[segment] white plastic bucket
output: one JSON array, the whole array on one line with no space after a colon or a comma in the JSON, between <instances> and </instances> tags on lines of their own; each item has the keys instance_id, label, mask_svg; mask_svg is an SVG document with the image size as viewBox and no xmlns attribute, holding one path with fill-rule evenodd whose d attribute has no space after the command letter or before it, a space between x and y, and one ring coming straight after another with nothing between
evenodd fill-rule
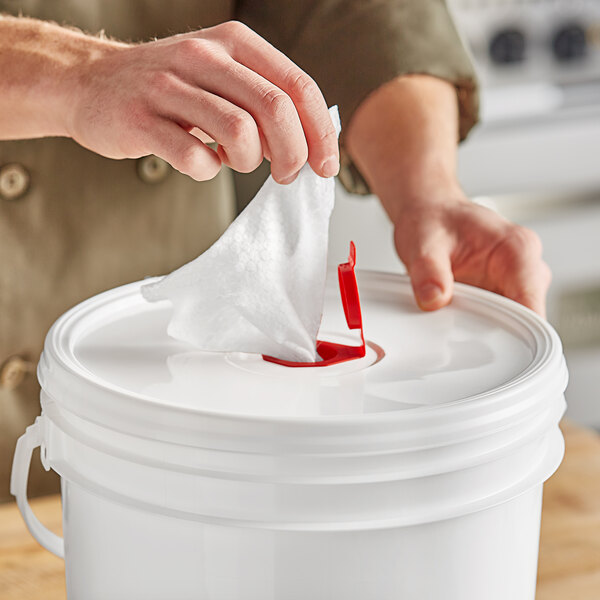
<instances>
[{"instance_id":1,"label":"white plastic bucket","mask_svg":"<svg viewBox=\"0 0 600 600\"><path fill-rule=\"evenodd\" d=\"M169 303L148 304L140 297L140 282L112 290L86 301L61 317L49 332L38 371L42 389L42 414L18 442L11 486L31 532L43 546L65 559L69 600L508 600L534 600L543 482L558 468L564 449L558 423L563 413L567 374L559 339L550 326L525 308L488 292L457 284L453 305L435 313L422 313L414 307L409 281L404 277L363 272L358 274L368 351L363 359L322 368L292 369L266 362L256 355L199 352L166 336ZM46 531L27 505L26 486L31 450L40 445L43 464L61 475L65 541ZM348 338L334 277L328 287L321 337L335 341Z\"/></svg>"}]
</instances>

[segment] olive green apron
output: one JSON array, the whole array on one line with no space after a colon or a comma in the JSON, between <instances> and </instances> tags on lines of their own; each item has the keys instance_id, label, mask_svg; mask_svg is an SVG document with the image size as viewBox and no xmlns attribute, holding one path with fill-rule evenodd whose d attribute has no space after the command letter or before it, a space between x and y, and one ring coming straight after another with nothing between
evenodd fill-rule
<instances>
[{"instance_id":1,"label":"olive green apron","mask_svg":"<svg viewBox=\"0 0 600 600\"><path fill-rule=\"evenodd\" d=\"M42 349L44 337L54 320L70 307L95 293L144 277L168 272L199 255L219 237L234 216L235 206L231 174L226 170L210 182L198 183L181 174L156 157L117 161L103 158L64 138L48 138L37 140L0 142L0 343L0 502L9 499L9 478L15 442L40 411L35 366ZM94 33L104 28L106 34L121 39L139 41L212 25L231 18L231 3L223 0L177 0L175 11L163 0L0 0L0 12L26 15L72 25ZM57 478L33 466L30 481L31 496L57 490Z\"/></svg>"}]
</instances>

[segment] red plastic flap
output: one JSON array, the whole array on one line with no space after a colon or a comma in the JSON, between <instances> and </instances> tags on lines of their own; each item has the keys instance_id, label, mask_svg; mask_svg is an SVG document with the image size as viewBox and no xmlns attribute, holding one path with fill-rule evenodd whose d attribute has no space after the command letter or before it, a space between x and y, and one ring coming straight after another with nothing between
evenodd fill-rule
<instances>
[{"instance_id":1,"label":"red plastic flap","mask_svg":"<svg viewBox=\"0 0 600 600\"><path fill-rule=\"evenodd\" d=\"M290 367L322 367L344 362L355 359L364 357L366 353L366 348L362 323L362 317L358 287L355 274L356 254L355 244L350 241L350 251L347 263L343 263L338 266L338 278L341 298L348 327L352 330L361 329L361 346L352 346L317 340L316 349L322 360L318 362L299 362L287 361L263 355L263 360Z\"/></svg>"},{"instance_id":2,"label":"red plastic flap","mask_svg":"<svg viewBox=\"0 0 600 600\"><path fill-rule=\"evenodd\" d=\"M358 329L362 328L362 317L357 283L355 274L356 252L355 244L350 241L350 251L349 258L347 263L343 263L338 266L338 275L341 298L348 326L351 329Z\"/></svg>"}]
</instances>

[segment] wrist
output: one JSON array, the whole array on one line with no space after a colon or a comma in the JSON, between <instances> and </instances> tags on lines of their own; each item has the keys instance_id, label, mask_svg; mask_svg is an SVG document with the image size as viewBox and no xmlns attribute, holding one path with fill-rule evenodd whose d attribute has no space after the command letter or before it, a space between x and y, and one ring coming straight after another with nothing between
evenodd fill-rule
<instances>
[{"instance_id":1,"label":"wrist","mask_svg":"<svg viewBox=\"0 0 600 600\"><path fill-rule=\"evenodd\" d=\"M435 212L441 209L446 209L450 206L469 203L470 201L464 193L454 173L428 167L417 174L413 172L405 176L398 172L397 177L371 184L373 191L380 199L392 222L397 225L409 215L424 211Z\"/></svg>"},{"instance_id":2,"label":"wrist","mask_svg":"<svg viewBox=\"0 0 600 600\"><path fill-rule=\"evenodd\" d=\"M80 112L80 107L90 101L90 96L93 92L99 67L103 61L120 52L130 47L130 45L102 38L98 38L76 33L77 37L72 39L69 51L69 61L57 83L55 97L55 119L65 136L75 138L77 117Z\"/></svg>"},{"instance_id":3,"label":"wrist","mask_svg":"<svg viewBox=\"0 0 600 600\"><path fill-rule=\"evenodd\" d=\"M455 88L448 82L425 75L405 75L385 84L366 98L356 110L346 130L345 143L347 150L374 193L379 196L392 221L396 222L404 213L426 205L432 208L452 198L464 198L456 177L456 148L458 137L458 112Z\"/></svg>"}]
</instances>

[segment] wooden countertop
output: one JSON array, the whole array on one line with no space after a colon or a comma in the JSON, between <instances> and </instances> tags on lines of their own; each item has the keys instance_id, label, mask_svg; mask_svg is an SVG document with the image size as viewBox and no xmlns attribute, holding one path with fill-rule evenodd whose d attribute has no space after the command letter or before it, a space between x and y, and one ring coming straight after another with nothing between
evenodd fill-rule
<instances>
[{"instance_id":1,"label":"wooden countertop","mask_svg":"<svg viewBox=\"0 0 600 600\"><path fill-rule=\"evenodd\" d=\"M600 596L600 435L566 423L563 427L567 445L567 454L559 472L545 485L537 600L598 600ZM65 600L64 563L39 546L28 533L14 503L0 505L0 597L4 600ZM43 523L59 534L61 529L60 497L53 496L31 501L35 512Z\"/></svg>"}]
</instances>

